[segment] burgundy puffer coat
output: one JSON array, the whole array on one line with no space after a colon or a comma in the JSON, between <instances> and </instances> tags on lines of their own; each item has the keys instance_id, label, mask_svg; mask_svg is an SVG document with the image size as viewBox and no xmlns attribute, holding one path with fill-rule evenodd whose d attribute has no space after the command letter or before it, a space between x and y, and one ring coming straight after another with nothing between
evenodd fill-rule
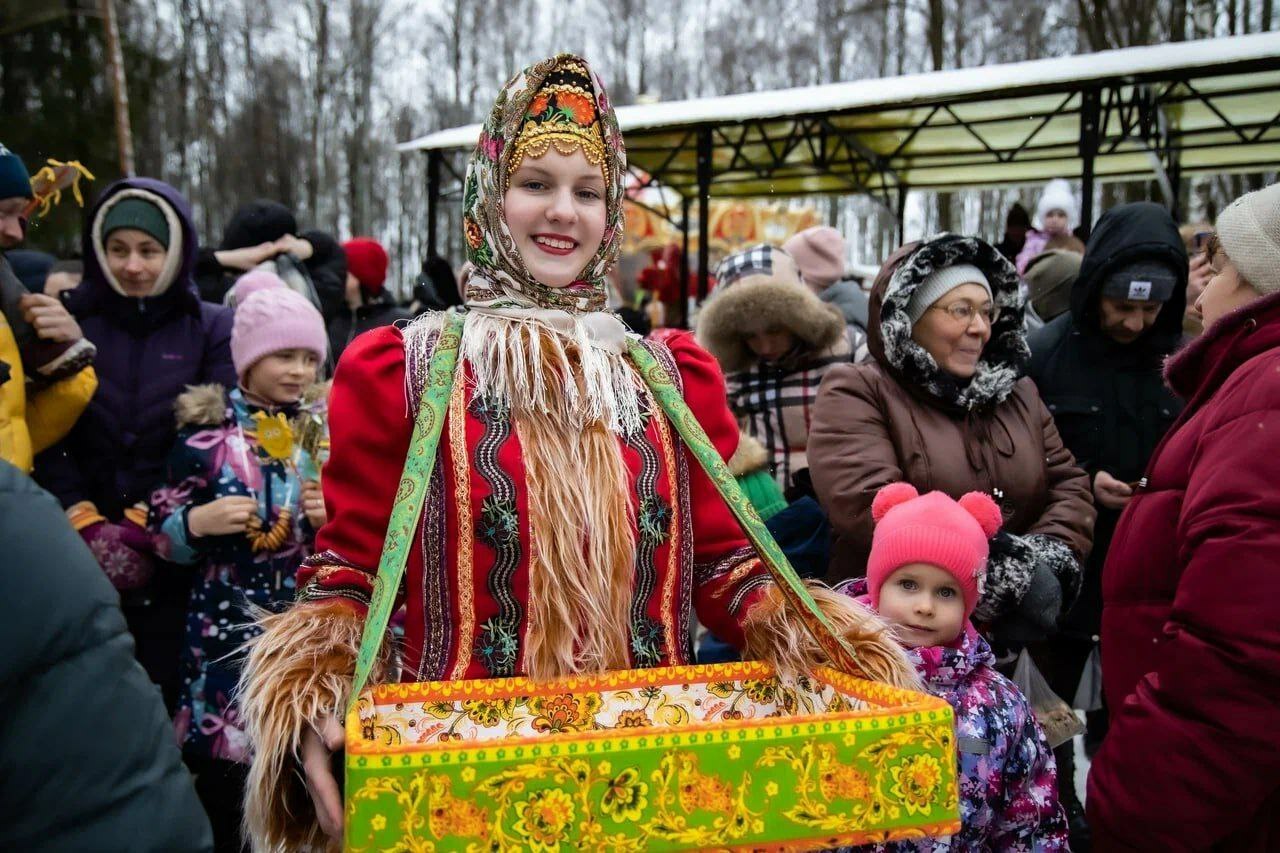
<instances>
[{"instance_id":1,"label":"burgundy puffer coat","mask_svg":"<svg viewBox=\"0 0 1280 853\"><path fill-rule=\"evenodd\" d=\"M1092 764L1087 803L1095 850L1256 851L1280 849L1280 294L1273 293L1225 317L1170 362L1165 373L1171 387L1189 402L1153 456L1145 480L1119 522L1103 573L1102 666L1112 720L1107 738Z\"/></svg>"}]
</instances>

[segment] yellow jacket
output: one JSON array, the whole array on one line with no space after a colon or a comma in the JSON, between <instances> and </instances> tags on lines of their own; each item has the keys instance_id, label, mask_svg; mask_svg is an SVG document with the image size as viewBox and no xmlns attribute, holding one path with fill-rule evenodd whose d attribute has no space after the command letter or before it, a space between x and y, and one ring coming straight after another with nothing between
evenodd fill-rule
<instances>
[{"instance_id":1,"label":"yellow jacket","mask_svg":"<svg viewBox=\"0 0 1280 853\"><path fill-rule=\"evenodd\" d=\"M32 469L34 455L58 442L71 430L97 389L97 378L92 366L37 392L28 400L19 350L8 322L0 314L0 360L9 366L9 380L0 385L0 457L27 473Z\"/></svg>"}]
</instances>

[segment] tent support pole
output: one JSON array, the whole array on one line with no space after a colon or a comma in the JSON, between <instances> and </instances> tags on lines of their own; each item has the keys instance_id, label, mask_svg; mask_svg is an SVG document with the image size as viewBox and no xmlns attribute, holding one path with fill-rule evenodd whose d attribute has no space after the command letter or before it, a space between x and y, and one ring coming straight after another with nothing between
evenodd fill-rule
<instances>
[{"instance_id":1,"label":"tent support pole","mask_svg":"<svg viewBox=\"0 0 1280 853\"><path fill-rule=\"evenodd\" d=\"M1082 160L1081 225L1087 237L1091 231L1093 223L1093 206L1095 178L1094 167L1099 144L1100 94L1097 89L1086 89L1082 94L1080 125L1079 153Z\"/></svg>"},{"instance_id":2,"label":"tent support pole","mask_svg":"<svg viewBox=\"0 0 1280 853\"><path fill-rule=\"evenodd\" d=\"M905 242L905 210L907 197L909 190L906 184L899 182L897 186L896 211L897 245L902 246Z\"/></svg>"},{"instance_id":3,"label":"tent support pole","mask_svg":"<svg viewBox=\"0 0 1280 853\"><path fill-rule=\"evenodd\" d=\"M690 233L691 196L684 195L681 200L682 216L681 222L682 238L679 272L678 289L680 303L678 307L678 314L680 326L687 325L685 314L686 314L689 296L689 284L690 262L689 255Z\"/></svg>"},{"instance_id":4,"label":"tent support pole","mask_svg":"<svg viewBox=\"0 0 1280 853\"><path fill-rule=\"evenodd\" d=\"M712 137L710 128L705 128L699 131L697 146L697 174L699 201L699 232L697 300L699 304L706 298L709 288L709 211L712 173Z\"/></svg>"},{"instance_id":5,"label":"tent support pole","mask_svg":"<svg viewBox=\"0 0 1280 853\"><path fill-rule=\"evenodd\" d=\"M1167 171L1171 189L1170 210L1172 216L1177 223L1182 221L1183 182L1181 173L1180 154L1179 150L1173 150L1169 158L1170 162Z\"/></svg>"},{"instance_id":6,"label":"tent support pole","mask_svg":"<svg viewBox=\"0 0 1280 853\"><path fill-rule=\"evenodd\" d=\"M427 257L435 257L438 253L438 225L437 220L440 192L440 169L442 157L442 152L438 150L432 150L428 152L427 173L427 197L428 201L427 220Z\"/></svg>"}]
</instances>

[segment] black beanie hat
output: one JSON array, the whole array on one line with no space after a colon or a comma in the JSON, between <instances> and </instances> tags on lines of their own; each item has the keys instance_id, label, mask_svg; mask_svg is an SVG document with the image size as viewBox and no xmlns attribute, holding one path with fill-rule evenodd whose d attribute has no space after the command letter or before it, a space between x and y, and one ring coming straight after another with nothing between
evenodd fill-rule
<instances>
[{"instance_id":1,"label":"black beanie hat","mask_svg":"<svg viewBox=\"0 0 1280 853\"><path fill-rule=\"evenodd\" d=\"M265 242L272 242L287 234L297 234L297 224L293 214L288 208L278 202L260 199L240 206L232 216L226 227L220 249L230 250L255 246Z\"/></svg>"}]
</instances>

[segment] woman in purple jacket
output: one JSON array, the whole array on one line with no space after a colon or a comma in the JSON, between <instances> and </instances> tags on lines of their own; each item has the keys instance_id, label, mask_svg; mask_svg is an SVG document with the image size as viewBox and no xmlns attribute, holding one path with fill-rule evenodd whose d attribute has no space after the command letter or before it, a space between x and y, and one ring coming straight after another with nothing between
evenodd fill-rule
<instances>
[{"instance_id":1,"label":"woman in purple jacket","mask_svg":"<svg viewBox=\"0 0 1280 853\"><path fill-rule=\"evenodd\" d=\"M57 497L121 596L124 612L136 641L138 657L171 705L177 691L177 660L189 583L189 575L174 565L158 571L154 540L146 531L146 500L164 478L164 462L175 437L174 401L190 385L217 383L234 388L235 374L230 354L231 310L200 301L192 276L198 244L189 205L175 188L155 179L135 178L119 181L105 190L91 212L83 239L84 279L67 301L86 335L98 348L98 391L69 436L37 459L36 478Z\"/></svg>"}]
</instances>

